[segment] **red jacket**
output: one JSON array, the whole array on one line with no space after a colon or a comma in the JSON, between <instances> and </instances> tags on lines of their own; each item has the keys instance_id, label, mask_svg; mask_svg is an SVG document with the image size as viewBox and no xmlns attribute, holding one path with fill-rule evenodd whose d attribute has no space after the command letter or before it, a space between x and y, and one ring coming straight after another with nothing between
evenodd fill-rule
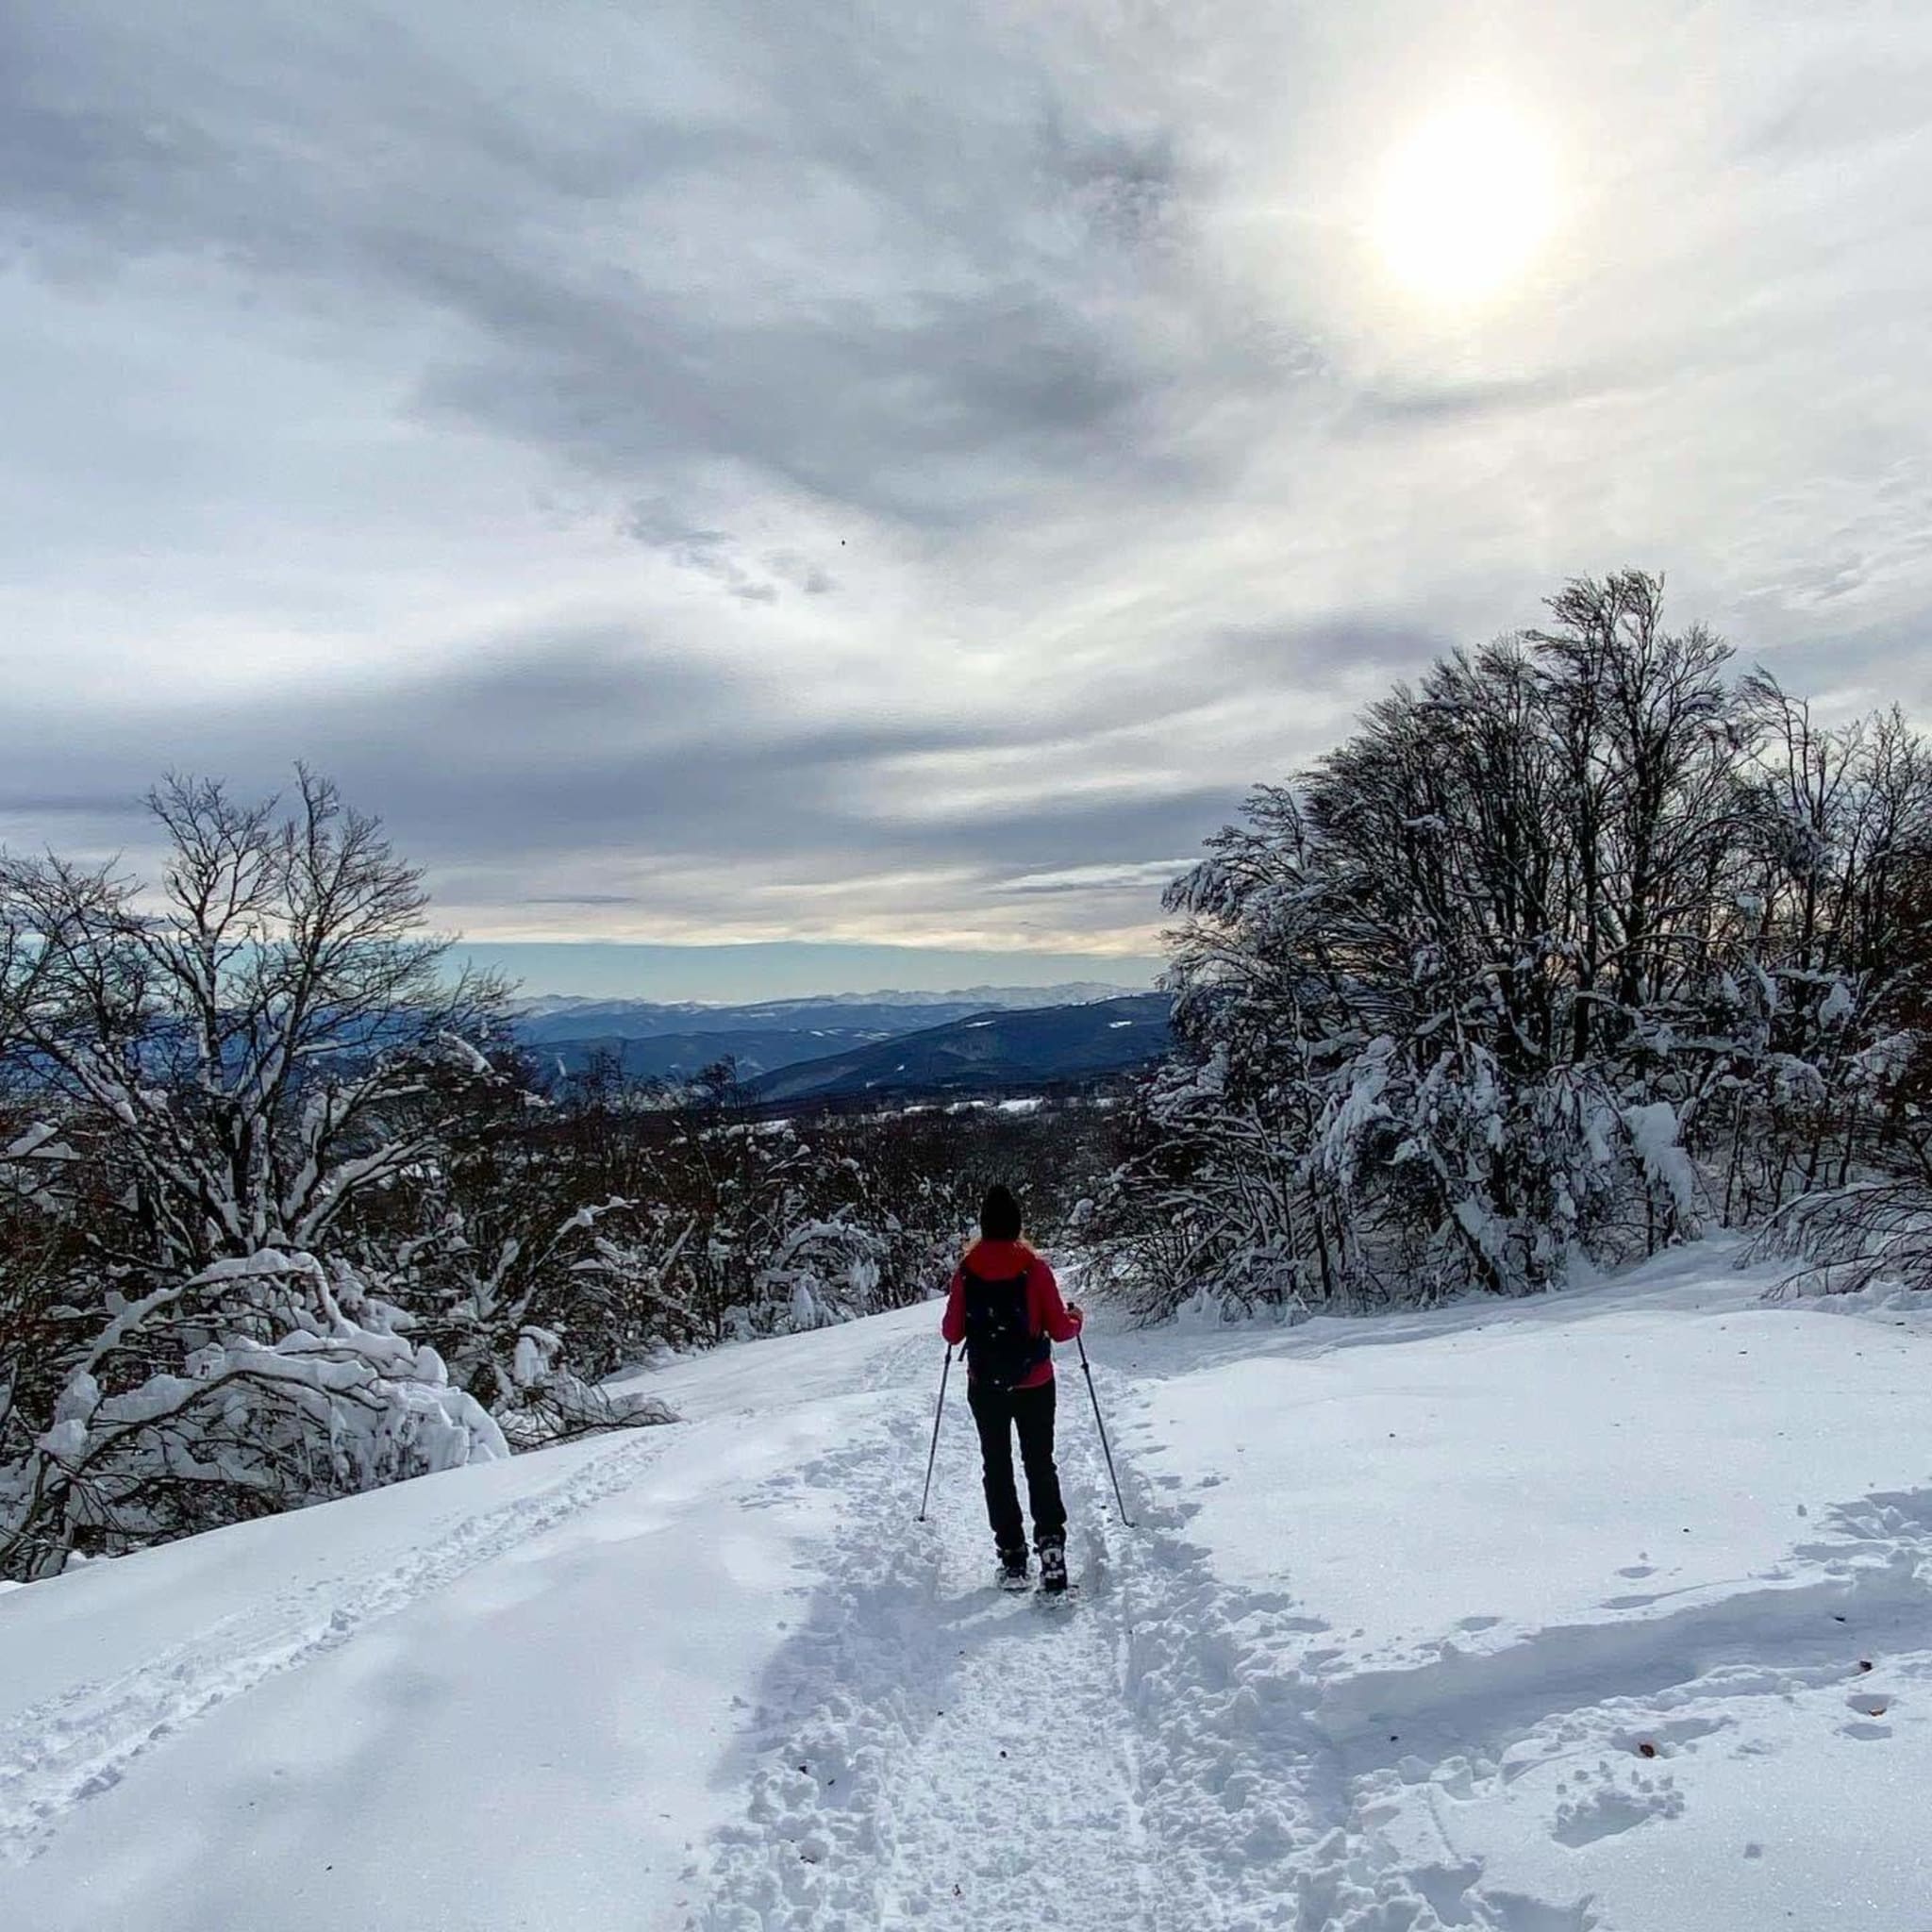
<instances>
[{"instance_id":1,"label":"red jacket","mask_svg":"<svg viewBox=\"0 0 1932 1932\"><path fill-rule=\"evenodd\" d=\"M968 1251L962 1267L953 1274L941 1330L945 1341L957 1347L966 1336L964 1269L968 1265L981 1280L1009 1281L1025 1272L1029 1330L1063 1343L1073 1340L1082 1329L1082 1317L1065 1307L1051 1266L1024 1241L979 1241ZM1053 1380L1054 1369L1049 1357L1014 1385L1024 1390L1041 1386Z\"/></svg>"}]
</instances>

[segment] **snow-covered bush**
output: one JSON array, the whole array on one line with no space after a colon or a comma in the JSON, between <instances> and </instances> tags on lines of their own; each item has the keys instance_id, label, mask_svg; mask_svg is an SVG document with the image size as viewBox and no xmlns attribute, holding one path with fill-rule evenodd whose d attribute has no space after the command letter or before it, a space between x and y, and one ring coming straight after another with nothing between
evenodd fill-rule
<instances>
[{"instance_id":1,"label":"snow-covered bush","mask_svg":"<svg viewBox=\"0 0 1932 1932\"><path fill-rule=\"evenodd\" d=\"M803 1131L791 1123L696 1118L655 1158L653 1198L690 1214L692 1236L681 1243L671 1271L683 1300L702 1313L713 1340L798 1331L899 1305L929 1291L930 1279L908 1266L904 1224L885 1202L866 1163L841 1147L836 1135Z\"/></svg>"},{"instance_id":2,"label":"snow-covered bush","mask_svg":"<svg viewBox=\"0 0 1932 1932\"><path fill-rule=\"evenodd\" d=\"M0 1474L0 1569L29 1576L58 1569L71 1551L110 1555L155 1541L508 1454L503 1431L471 1396L452 1385L435 1350L410 1338L406 1315L377 1298L341 1263L331 1269L312 1255L264 1250L130 1298L111 1295L105 1326L66 1360L48 1424Z\"/></svg>"},{"instance_id":3,"label":"snow-covered bush","mask_svg":"<svg viewBox=\"0 0 1932 1932\"><path fill-rule=\"evenodd\" d=\"M567 1365L564 1339L552 1331L533 1327L523 1331L513 1352L509 1384L495 1413L508 1440L518 1449L533 1448L590 1432L666 1423L675 1419L666 1404L639 1391L614 1391L586 1381Z\"/></svg>"}]
</instances>

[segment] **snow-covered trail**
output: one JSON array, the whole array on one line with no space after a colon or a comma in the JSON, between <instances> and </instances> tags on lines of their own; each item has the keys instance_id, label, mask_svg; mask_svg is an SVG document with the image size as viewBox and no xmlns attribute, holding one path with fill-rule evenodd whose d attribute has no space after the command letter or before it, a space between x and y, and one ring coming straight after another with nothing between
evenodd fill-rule
<instances>
[{"instance_id":1,"label":"snow-covered trail","mask_svg":"<svg viewBox=\"0 0 1932 1932\"><path fill-rule=\"evenodd\" d=\"M752 1800L708 1852L694 1932L1116 1925L1163 1932L1757 1932L1771 1924L1932 1932L1932 1866L1914 1818L1932 1762L1932 1715L1916 1707L1932 1673L1932 1442L1924 1413L1932 1319L1924 1309L1767 1307L1720 1251L1668 1257L1635 1277L1561 1301L1283 1332L1109 1337L1102 1378L1139 1531L1117 1526L1076 1369L1063 1371L1060 1436L1083 1596L1063 1612L994 1591L964 1420L942 1439L937 1526L908 1539L932 1390L916 1388L867 1445L808 1477L842 1488L851 1504L812 1614L768 1671L743 1747Z\"/></svg>"},{"instance_id":2,"label":"snow-covered trail","mask_svg":"<svg viewBox=\"0 0 1932 1932\"><path fill-rule=\"evenodd\" d=\"M841 1487L852 1504L826 1577L803 1625L767 1671L746 1744L752 1792L746 1822L722 1837L696 1926L714 1932L785 1924L811 1932L863 1925L922 1924L940 1932L1036 1924L1142 1932L1172 1924L1139 1807L1140 1775L1125 1676L1128 1607L1113 1558L1121 1543L1091 1429L1069 1405L1086 1400L1075 1375L1061 1376L1061 1466L1074 1524L1071 1546L1078 1593L1064 1602L1000 1591L979 1501L976 1447L961 1409L941 1440L933 1520L915 1525L933 1391L908 1392L879 1433L804 1473L805 1482ZM929 1344L916 1357L927 1369L939 1360Z\"/></svg>"},{"instance_id":3,"label":"snow-covered trail","mask_svg":"<svg viewBox=\"0 0 1932 1932\"><path fill-rule=\"evenodd\" d=\"M1321 1627L1277 1592L1227 1589L1184 1533L1186 1511L1157 1504L1130 1457L1121 1467L1137 1529L1119 1524L1085 1387L1074 1363L1061 1365L1058 1436L1076 1594L1065 1603L999 1590L978 1492L977 1445L962 1413L941 1436L933 1522L913 1526L933 1391L905 1391L870 1432L786 1480L843 1494L848 1508L808 1614L765 1672L741 1746L750 1796L742 1819L717 1835L697 1875L689 1932L858 1932L860 1927L932 1927L934 1932L1383 1932L1455 1925L1514 1932L1582 1932L1583 1916L1481 1887L1479 1860L1451 1871L1425 1857L1419 1876L1367 1828L1341 1752L1321 1723L1322 1680L1299 1668ZM1107 1406L1131 1415L1141 1399L1127 1376L1101 1375ZM937 1368L931 1343L913 1343L880 1368Z\"/></svg>"},{"instance_id":4,"label":"snow-covered trail","mask_svg":"<svg viewBox=\"0 0 1932 1932\"><path fill-rule=\"evenodd\" d=\"M341 1932L345 1925L466 1932L1932 1932L1920 1813L1932 1772L1932 1311L1771 1307L1709 1251L1561 1300L1293 1329L1097 1335L1098 1380L1138 1529L1119 1525L1076 1359L1061 1357L1059 1440L1079 1596L1065 1606L994 1589L971 1425L955 1378L927 1524L914 1523L941 1355L932 1307L692 1359L650 1375L686 1422L420 1482L0 1593L0 1924L61 1932Z\"/></svg>"},{"instance_id":5,"label":"snow-covered trail","mask_svg":"<svg viewBox=\"0 0 1932 1932\"><path fill-rule=\"evenodd\" d=\"M342 1925L675 1929L688 1921L695 1860L708 1833L740 1811L742 1793L722 1779L758 1674L792 1627L799 1577L815 1577L846 1499L796 1474L836 1449L871 1440L905 1392L883 1393L913 1331L927 1336L929 1312L684 1363L663 1375L691 1420L441 1476L74 1572L53 1583L0 1593L0 1926L338 1932Z\"/></svg>"}]
</instances>

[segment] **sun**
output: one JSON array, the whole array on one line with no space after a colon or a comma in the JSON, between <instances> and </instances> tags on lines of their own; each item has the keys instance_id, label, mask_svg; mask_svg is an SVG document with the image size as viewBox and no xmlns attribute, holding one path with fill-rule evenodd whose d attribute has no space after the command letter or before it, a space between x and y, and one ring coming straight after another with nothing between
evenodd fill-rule
<instances>
[{"instance_id":1,"label":"sun","mask_svg":"<svg viewBox=\"0 0 1932 1932\"><path fill-rule=\"evenodd\" d=\"M1397 277L1419 295L1446 306L1476 303L1497 297L1520 278L1551 227L1555 197L1551 156L1534 129L1501 107L1472 103L1442 111L1421 126L1390 158L1384 181L1376 230L1383 255Z\"/></svg>"}]
</instances>

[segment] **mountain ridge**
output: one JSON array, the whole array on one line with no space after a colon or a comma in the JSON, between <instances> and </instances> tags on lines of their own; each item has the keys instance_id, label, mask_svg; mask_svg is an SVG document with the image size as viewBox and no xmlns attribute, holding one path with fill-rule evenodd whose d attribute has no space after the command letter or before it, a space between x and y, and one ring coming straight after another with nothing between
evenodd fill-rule
<instances>
[{"instance_id":1,"label":"mountain ridge","mask_svg":"<svg viewBox=\"0 0 1932 1932\"><path fill-rule=\"evenodd\" d=\"M858 1052L900 1038L964 1023L1038 1011L1072 1012L1118 1000L1161 998L1079 982L1065 988L979 989L951 995L829 995L823 998L722 1005L565 997L525 1006L512 1021L516 1037L526 1049L570 1074L599 1061L613 1062L627 1078L673 1080L691 1077L724 1058L735 1062L741 1078L751 1082L795 1064Z\"/></svg>"},{"instance_id":2,"label":"mountain ridge","mask_svg":"<svg viewBox=\"0 0 1932 1932\"><path fill-rule=\"evenodd\" d=\"M1141 993L1060 1007L979 1013L924 1029L862 1044L767 1073L746 1083L760 1102L832 1100L857 1096L978 1091L1018 1085L1099 1078L1142 1066L1167 1050L1171 1041L1169 997L1160 993Z\"/></svg>"}]
</instances>

